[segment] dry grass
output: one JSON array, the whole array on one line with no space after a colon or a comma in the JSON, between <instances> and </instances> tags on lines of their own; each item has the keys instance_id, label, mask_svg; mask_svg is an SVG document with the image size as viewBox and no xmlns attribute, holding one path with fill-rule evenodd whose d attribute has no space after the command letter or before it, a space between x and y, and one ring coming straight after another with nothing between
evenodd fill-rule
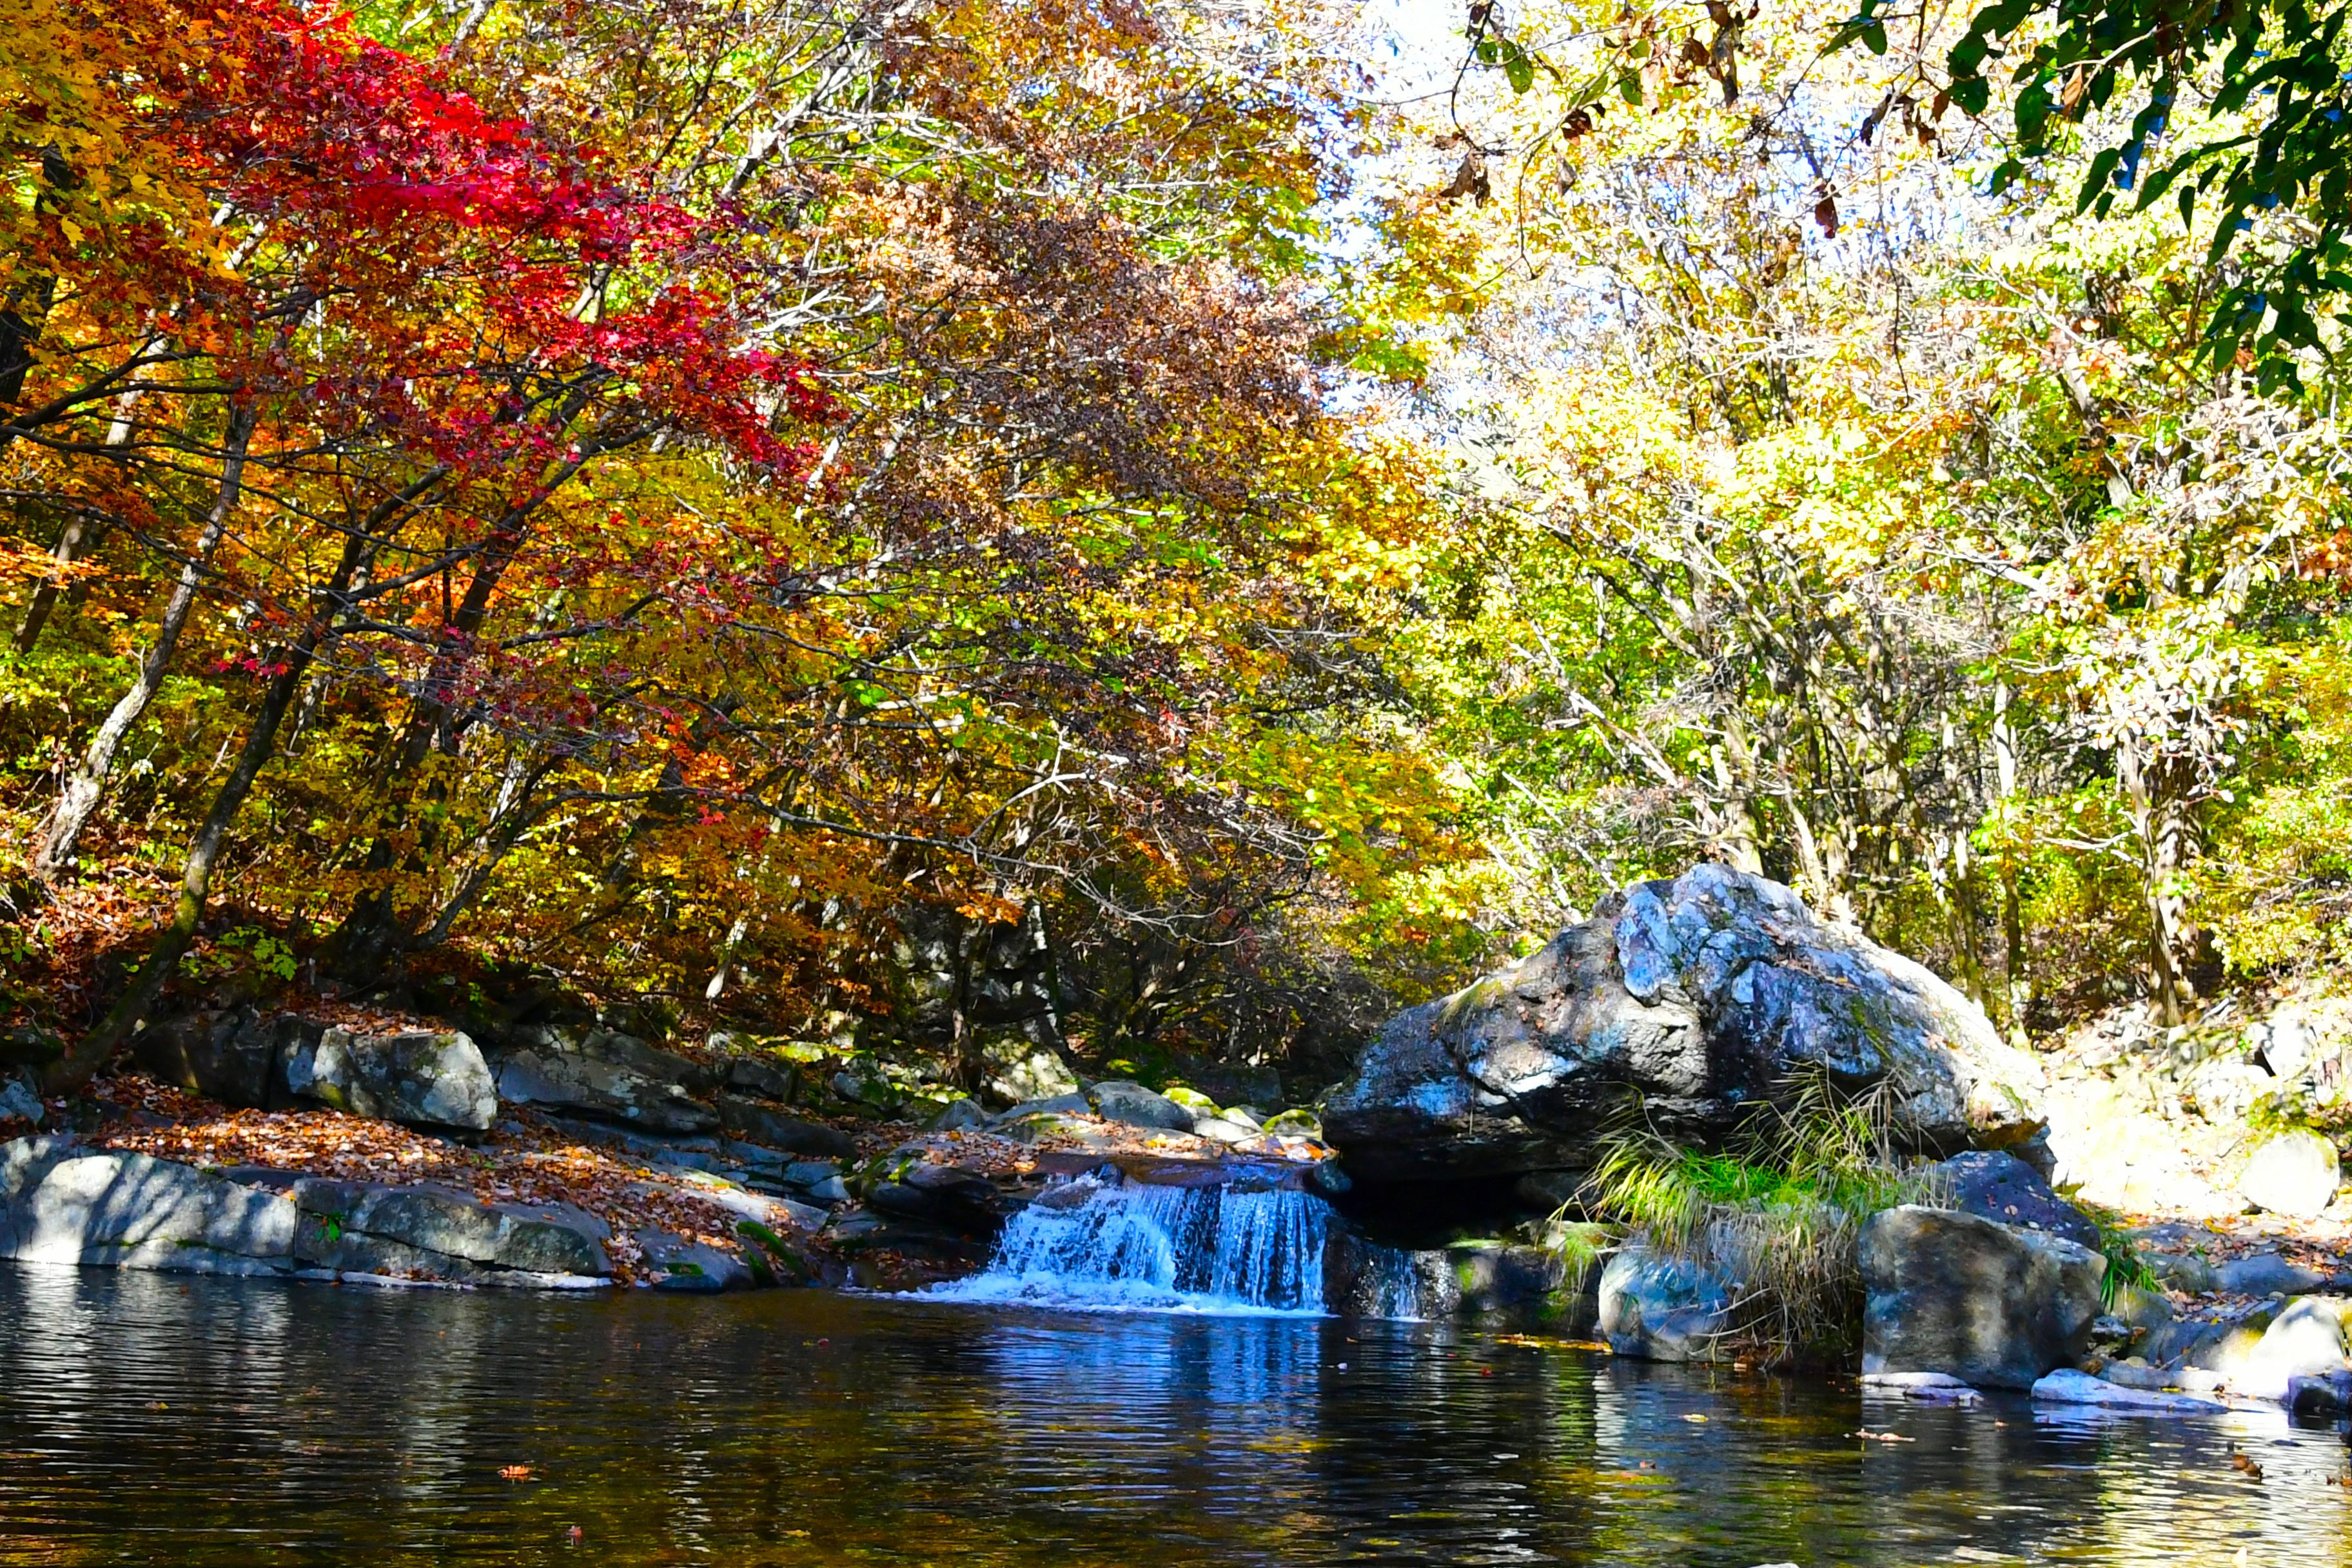
<instances>
[{"instance_id":1,"label":"dry grass","mask_svg":"<svg viewBox=\"0 0 2352 1568\"><path fill-rule=\"evenodd\" d=\"M1742 1131L1721 1152L1685 1149L1655 1131L1636 1112L1610 1133L1588 1189L1587 1205L1595 1217L1615 1225L1654 1252L1691 1261L1715 1272L1730 1289L1732 1303L1716 1346L1720 1355L1769 1364L1803 1360L1843 1360L1853 1347L1860 1323L1862 1294L1855 1253L1860 1228L1872 1214L1897 1205L1949 1201L1925 1166L1905 1163L1891 1144L1891 1096L1882 1089L1844 1095L1820 1074L1790 1080L1774 1102L1759 1105Z\"/></svg>"}]
</instances>

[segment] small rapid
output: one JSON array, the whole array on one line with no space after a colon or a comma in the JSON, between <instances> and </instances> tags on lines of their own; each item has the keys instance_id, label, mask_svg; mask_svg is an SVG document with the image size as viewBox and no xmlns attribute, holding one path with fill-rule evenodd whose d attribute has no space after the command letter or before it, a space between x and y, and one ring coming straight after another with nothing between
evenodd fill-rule
<instances>
[{"instance_id":1,"label":"small rapid","mask_svg":"<svg viewBox=\"0 0 2352 1568\"><path fill-rule=\"evenodd\" d=\"M1145 1182L1108 1168L1058 1182L1007 1223L988 1267L979 1274L920 1292L940 1300L1045 1306L1066 1310L1318 1316L1324 1312L1324 1252L1330 1222L1329 1206L1312 1194L1280 1186L1257 1187L1236 1184L1183 1186Z\"/></svg>"}]
</instances>

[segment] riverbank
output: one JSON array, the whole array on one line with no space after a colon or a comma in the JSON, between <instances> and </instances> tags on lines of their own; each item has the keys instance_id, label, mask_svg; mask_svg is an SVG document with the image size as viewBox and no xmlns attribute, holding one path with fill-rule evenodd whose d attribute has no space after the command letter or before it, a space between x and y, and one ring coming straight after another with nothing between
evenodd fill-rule
<instances>
[{"instance_id":1,"label":"riverbank","mask_svg":"<svg viewBox=\"0 0 2352 1568\"><path fill-rule=\"evenodd\" d=\"M0 1115L0 1254L37 1261L126 1265L184 1272L270 1272L352 1283L572 1289L615 1286L695 1291L820 1284L898 1289L966 1274L985 1262L1002 1224L1051 1181L1104 1159L1216 1161L1234 1144L1100 1115L1084 1102L1019 1109L1012 1134L990 1131L969 1100L924 1122L824 1113L743 1095L721 1098L728 1125L657 1131L502 1101L490 1127L461 1133L319 1106L233 1107L130 1071L98 1079L83 1095L39 1103L40 1120ZM496 1237L521 1223L558 1247L571 1267L539 1268ZM1257 1138L1257 1157L1309 1166L1326 1152L1307 1139ZM282 1200L290 1211L251 1216L247 1194ZM62 1184L48 1173L68 1159L92 1167ZM235 1209L241 1233L222 1238L222 1215ZM354 1222L382 1212L382 1227Z\"/></svg>"},{"instance_id":2,"label":"riverbank","mask_svg":"<svg viewBox=\"0 0 2352 1568\"><path fill-rule=\"evenodd\" d=\"M1478 1321L1606 1344L1622 1358L1860 1372L1923 1399L1996 1387L2147 1413L2209 1415L2233 1399L2292 1405L2316 1420L2352 1415L2352 1224L2333 1143L2274 1112L2342 1095L2347 1022L2305 999L2158 1034L2121 1017L2039 1053L1999 1037L1977 1008L1923 968L1813 914L1780 884L1716 865L1638 886L1509 971L1394 1018L1316 1110L1223 1105L1188 1085L1083 1079L1066 1050L1020 1040L987 1065L994 1110L944 1087L944 1069L820 1043L711 1037L660 1045L566 997L528 986L434 1016L227 1000L152 1022L130 1042L134 1063L71 1100L4 1102L42 1131L0 1146L0 1258L355 1283L710 1292L815 1284L898 1290L988 1273L964 1294L1005 1302ZM1628 1102L1665 1119L1628 1132Z\"/></svg>"}]
</instances>

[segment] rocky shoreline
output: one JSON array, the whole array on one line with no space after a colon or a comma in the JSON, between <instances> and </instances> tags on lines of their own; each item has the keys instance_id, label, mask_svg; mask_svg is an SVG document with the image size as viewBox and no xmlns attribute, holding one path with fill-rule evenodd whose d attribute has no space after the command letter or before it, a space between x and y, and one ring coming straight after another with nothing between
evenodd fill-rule
<instances>
[{"instance_id":1,"label":"rocky shoreline","mask_svg":"<svg viewBox=\"0 0 2352 1568\"><path fill-rule=\"evenodd\" d=\"M1846 1240L1856 1327L1842 1364L1881 1394L1962 1403L1987 1388L2136 1415L2205 1415L2252 1401L2318 1421L2352 1419L2352 1247L2332 1204L2341 1173L2244 1160L2242 1198L2199 1215L2086 1213L2051 1177L2095 1162L2099 1140L2044 1111L2073 1081L2000 1040L1973 1007L1928 973L1811 915L1785 888L1705 866L1678 880L1633 888L1514 970L1397 1018L1323 1109L1266 1115L1182 1088L1080 1079L1051 1053L1003 1065L995 1109L898 1079L855 1052L725 1037L673 1048L586 1016L528 1017L467 1029L343 1008L221 1008L150 1027L134 1041L137 1063L74 1101L41 1101L15 1079L1 1107L0 1259L385 1286L703 1291L806 1285L900 1289L971 1275L1017 1214L1072 1208L1104 1184L1286 1190L1335 1205L1321 1258L1320 1302L1344 1316L1413 1313L1582 1342L1644 1360L1754 1364L1762 1258L1728 1219L1667 1245L1640 1226L1573 1225L1613 1116L1630 1104L1702 1145L1806 1070L1879 1099L1911 1197L1856 1216ZM2191 1064L2207 1096L2228 1075Z\"/></svg>"}]
</instances>

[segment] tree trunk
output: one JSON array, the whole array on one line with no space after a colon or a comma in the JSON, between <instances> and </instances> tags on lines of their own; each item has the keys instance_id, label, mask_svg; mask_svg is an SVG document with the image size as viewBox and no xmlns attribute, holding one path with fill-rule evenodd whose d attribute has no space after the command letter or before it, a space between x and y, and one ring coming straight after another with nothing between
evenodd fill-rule
<instances>
[{"instance_id":1,"label":"tree trunk","mask_svg":"<svg viewBox=\"0 0 2352 1568\"><path fill-rule=\"evenodd\" d=\"M2185 858L2186 823L2164 789L2160 763L2128 746L2119 752L2118 762L2140 855L2139 889L2148 929L2149 984L2166 1027L2179 1026L2193 995L2181 967L2179 900L2168 890L2171 876Z\"/></svg>"},{"instance_id":2,"label":"tree trunk","mask_svg":"<svg viewBox=\"0 0 2352 1568\"><path fill-rule=\"evenodd\" d=\"M40 579L14 638L14 647L19 655L31 653L50 617L66 577L66 570L84 552L95 530L82 512L76 510L64 522L51 553L51 570Z\"/></svg>"},{"instance_id":3,"label":"tree trunk","mask_svg":"<svg viewBox=\"0 0 2352 1568\"><path fill-rule=\"evenodd\" d=\"M57 601L68 577L65 568L98 549L107 531L106 522L77 510L67 520L52 552L53 570L41 579L16 634L16 646L19 654L31 652L52 615ZM105 443L110 449L125 447L131 431L131 416L140 395L135 390L120 395ZM74 597L78 600L80 584L77 583Z\"/></svg>"},{"instance_id":4,"label":"tree trunk","mask_svg":"<svg viewBox=\"0 0 2352 1568\"><path fill-rule=\"evenodd\" d=\"M356 532L346 543L338 569L320 596L329 602L313 614L297 642L285 652L279 672L272 679L236 761L190 846L173 912L125 991L101 1022L52 1066L44 1081L50 1092L72 1091L88 1081L156 1002L179 963L193 943L207 903L212 879L226 834L273 752L278 731L303 679L314 652L361 553L362 542Z\"/></svg>"},{"instance_id":5,"label":"tree trunk","mask_svg":"<svg viewBox=\"0 0 2352 1568\"><path fill-rule=\"evenodd\" d=\"M2004 944L2004 1021L2014 1041L2021 1043L2032 991L2019 889L2016 850L2005 813L2017 790L2018 775L2015 731L2009 720L2011 692L2004 680L1995 687L1991 734L1996 769L1996 799L2003 812L2005 833L2000 853L2000 873Z\"/></svg>"},{"instance_id":6,"label":"tree trunk","mask_svg":"<svg viewBox=\"0 0 2352 1568\"><path fill-rule=\"evenodd\" d=\"M456 710L449 698L466 664L475 657L475 640L487 619L494 595L528 534L531 513L590 461L585 450L563 460L544 475L534 493L505 512L488 532L485 552L457 607L446 625L442 647L436 655L384 776L393 796L381 817L363 869L383 880L358 896L331 942L337 971L350 980L374 981L396 957L408 934L396 903L398 845L414 815L401 787L446 738ZM436 839L435 829L428 824L419 829L404 858L407 869L421 868Z\"/></svg>"},{"instance_id":7,"label":"tree trunk","mask_svg":"<svg viewBox=\"0 0 2352 1568\"><path fill-rule=\"evenodd\" d=\"M1713 851L1737 869L1757 875L1763 874L1760 831L1754 807L1752 769L1745 740L1736 721L1727 714L1722 744L1709 748L1712 769L1722 798L1712 826Z\"/></svg>"},{"instance_id":8,"label":"tree trunk","mask_svg":"<svg viewBox=\"0 0 2352 1568\"><path fill-rule=\"evenodd\" d=\"M79 765L68 779L28 865L33 875L46 882L58 879L73 860L79 837L100 801L121 742L151 703L169 668L201 584L241 494L243 469L256 417L250 408L232 412L216 498L192 554L183 567L163 615L155 640L134 684L118 701L91 741Z\"/></svg>"}]
</instances>

